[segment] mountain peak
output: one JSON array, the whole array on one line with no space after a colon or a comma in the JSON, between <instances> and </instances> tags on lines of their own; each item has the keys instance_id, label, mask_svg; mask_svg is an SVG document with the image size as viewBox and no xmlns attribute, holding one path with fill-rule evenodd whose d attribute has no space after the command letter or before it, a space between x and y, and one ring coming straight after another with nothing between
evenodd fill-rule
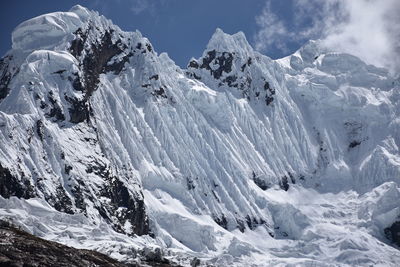
<instances>
[{"instance_id":1,"label":"mountain peak","mask_svg":"<svg viewBox=\"0 0 400 267\"><path fill-rule=\"evenodd\" d=\"M78 15L82 20L86 20L90 15L90 11L85 7L82 6L78 4L74 6L68 11L71 12L72 12Z\"/></svg>"},{"instance_id":2,"label":"mountain peak","mask_svg":"<svg viewBox=\"0 0 400 267\"><path fill-rule=\"evenodd\" d=\"M215 32L212 36L207 46L208 51L212 50L216 50L218 52L236 52L242 54L248 54L253 52L252 48L248 42L243 32L241 31L231 35L223 32L220 28L217 28Z\"/></svg>"},{"instance_id":3,"label":"mountain peak","mask_svg":"<svg viewBox=\"0 0 400 267\"><path fill-rule=\"evenodd\" d=\"M42 15L23 22L16 27L12 34L12 48L21 50L30 51L37 49L47 49L53 47L61 41L66 35L75 31L83 24L84 20L82 20L78 13L84 14L83 9L75 9L79 13L71 12L55 12Z\"/></svg>"}]
</instances>

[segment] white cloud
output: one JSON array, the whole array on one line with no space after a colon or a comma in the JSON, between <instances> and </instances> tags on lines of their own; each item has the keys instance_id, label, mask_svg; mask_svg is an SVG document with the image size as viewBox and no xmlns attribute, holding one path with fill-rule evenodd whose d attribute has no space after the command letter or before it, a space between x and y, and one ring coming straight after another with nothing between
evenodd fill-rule
<instances>
[{"instance_id":1,"label":"white cloud","mask_svg":"<svg viewBox=\"0 0 400 267\"><path fill-rule=\"evenodd\" d=\"M285 52L286 47L285 43L296 43L300 44L309 39L322 39L324 44L333 50L346 52L357 56L369 63L379 66L384 66L395 71L400 71L400 1L396 0L329 0L325 1L317 0L298 0L293 3L293 20L290 24L287 19L281 18L271 10L271 0L268 0L262 12L256 19L259 30L255 36L256 50L268 51L271 47L280 49Z\"/></svg>"},{"instance_id":2,"label":"white cloud","mask_svg":"<svg viewBox=\"0 0 400 267\"><path fill-rule=\"evenodd\" d=\"M343 2L342 7L348 15L348 21L336 28L328 28L329 34L324 38L324 42L328 47L338 49L358 56L367 62L380 66L385 66L393 70L399 70L400 64L400 51L399 47L400 27L400 2L397 0L355 0Z\"/></svg>"},{"instance_id":3,"label":"white cloud","mask_svg":"<svg viewBox=\"0 0 400 267\"><path fill-rule=\"evenodd\" d=\"M262 14L256 17L256 22L260 29L255 38L256 39L255 48L258 50L265 50L273 44L281 50L286 52L288 48L286 46L284 42L285 36L287 36L289 33L284 23L271 9L271 3L267 2L266 6L263 9Z\"/></svg>"}]
</instances>

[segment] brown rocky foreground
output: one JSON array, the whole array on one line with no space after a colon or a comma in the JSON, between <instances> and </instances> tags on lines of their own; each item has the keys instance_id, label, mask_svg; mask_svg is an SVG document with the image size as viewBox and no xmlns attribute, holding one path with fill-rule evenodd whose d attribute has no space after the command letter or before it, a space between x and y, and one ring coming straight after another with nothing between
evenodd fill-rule
<instances>
[{"instance_id":1,"label":"brown rocky foreground","mask_svg":"<svg viewBox=\"0 0 400 267\"><path fill-rule=\"evenodd\" d=\"M0 266L20 267L37 266L86 266L108 266L113 267L132 266L158 266L167 267L176 265L171 264L165 259L158 259L159 263L155 260L144 261L140 263L123 263L118 261L98 252L89 250L72 248L62 244L37 237L19 229L6 222L0 220Z\"/></svg>"}]
</instances>

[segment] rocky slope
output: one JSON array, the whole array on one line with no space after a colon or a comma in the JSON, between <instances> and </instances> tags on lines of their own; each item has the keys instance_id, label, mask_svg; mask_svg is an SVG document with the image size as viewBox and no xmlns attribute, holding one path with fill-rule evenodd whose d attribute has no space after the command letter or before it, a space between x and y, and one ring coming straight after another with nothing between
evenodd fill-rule
<instances>
[{"instance_id":1,"label":"rocky slope","mask_svg":"<svg viewBox=\"0 0 400 267\"><path fill-rule=\"evenodd\" d=\"M75 5L70 11L47 14L24 22L12 34L13 46L0 63L0 214L35 234L80 248L92 248L121 259L134 258L128 251L130 247L160 247L170 257L185 265L198 258L209 264L243 264L249 261L259 265L284 263L324 265L328 262L339 264L396 264L400 259L400 251L390 246L389 236L395 242L400 211L399 184L400 180L399 82L387 70L368 65L354 56L326 50L318 41L311 41L287 58L273 60L253 50L242 33L227 35L217 28L201 58L191 60L185 70L180 69L166 54L157 54L149 41L138 32L124 32L96 12Z\"/></svg>"},{"instance_id":2,"label":"rocky slope","mask_svg":"<svg viewBox=\"0 0 400 267\"><path fill-rule=\"evenodd\" d=\"M94 266L124 267L154 266L167 267L176 265L171 264L161 258L153 257L148 253L147 258L139 263L121 263L103 254L93 251L81 249L77 249L54 242L42 239L23 231L15 227L4 221L0 221L0 236L1 240L0 253L0 266L7 266L39 266L83 266L81 267Z\"/></svg>"},{"instance_id":3,"label":"rocky slope","mask_svg":"<svg viewBox=\"0 0 400 267\"><path fill-rule=\"evenodd\" d=\"M127 266L97 252L86 251L84 250L79 250L39 238L17 229L11 226L5 225L7 223L1 222L0 235L2 242L0 248L0 266L22 266L28 263L32 266L100 266Z\"/></svg>"}]
</instances>

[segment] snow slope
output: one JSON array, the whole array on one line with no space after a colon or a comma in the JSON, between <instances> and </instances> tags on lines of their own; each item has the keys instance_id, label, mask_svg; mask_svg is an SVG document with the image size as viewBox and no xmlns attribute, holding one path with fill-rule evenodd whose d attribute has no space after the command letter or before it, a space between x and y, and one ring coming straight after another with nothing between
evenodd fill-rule
<instances>
[{"instance_id":1,"label":"snow slope","mask_svg":"<svg viewBox=\"0 0 400 267\"><path fill-rule=\"evenodd\" d=\"M316 41L311 41L291 56L275 61L253 50L242 32L230 36L217 28L201 58L191 60L187 69L182 70L164 53L158 55L148 40L138 32L124 32L96 12L75 5L70 11L46 14L22 23L12 32L13 47L0 63L0 214L37 235L77 247L95 249L125 260L136 260L139 256L131 251L149 247L161 247L167 257L187 266L195 256L206 264L243 266L251 263L261 266L276 264L345 265L398 265L400 252L389 244L386 229L399 219L400 137L398 114L399 82L385 70L366 64L354 56L327 50Z\"/></svg>"}]
</instances>

